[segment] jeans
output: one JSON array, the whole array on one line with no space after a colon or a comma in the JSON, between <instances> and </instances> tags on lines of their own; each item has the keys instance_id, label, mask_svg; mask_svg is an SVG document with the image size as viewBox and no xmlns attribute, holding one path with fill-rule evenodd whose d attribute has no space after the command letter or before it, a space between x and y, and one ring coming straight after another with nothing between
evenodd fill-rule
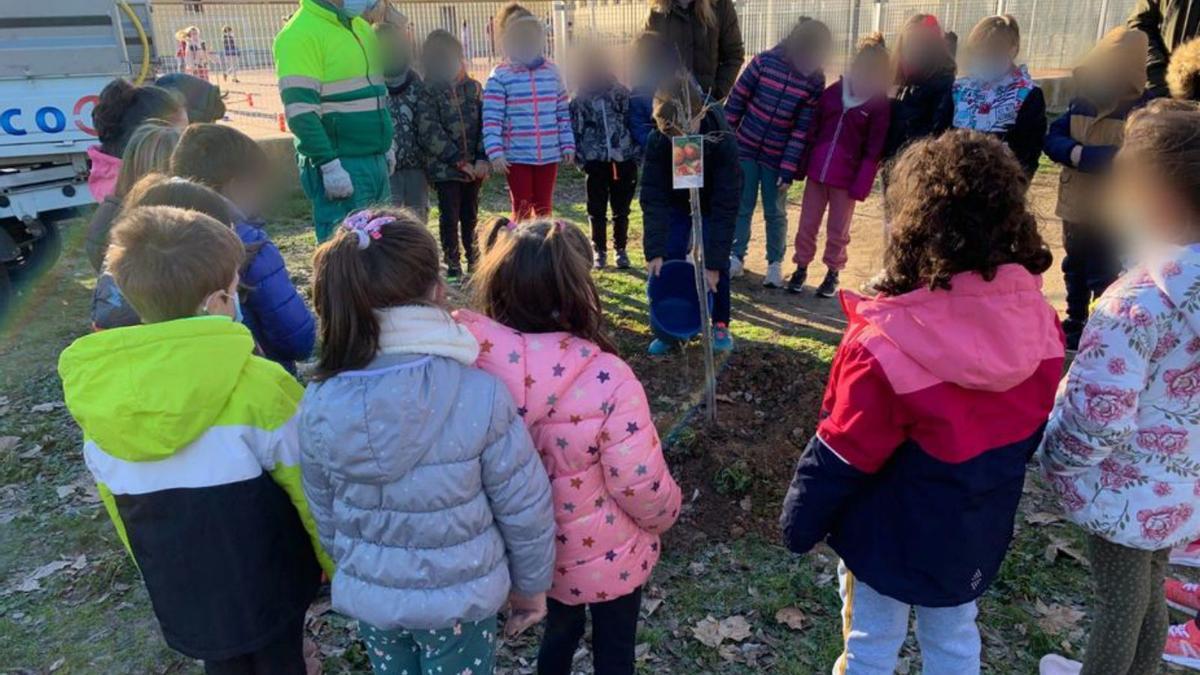
<instances>
[{"instance_id":1,"label":"jeans","mask_svg":"<svg viewBox=\"0 0 1200 675\"><path fill-rule=\"evenodd\" d=\"M569 675L574 654L585 630L587 613L591 612L593 665L595 675L632 675L635 671L634 665L637 627L641 602L641 587L629 594L610 601L585 605L568 605L549 598L545 630L538 654L538 675Z\"/></svg>"},{"instance_id":2,"label":"jeans","mask_svg":"<svg viewBox=\"0 0 1200 675\"><path fill-rule=\"evenodd\" d=\"M474 623L459 623L452 627L435 630L383 630L360 622L360 632L373 670L377 675L434 673L457 674L468 672L482 674L492 672L496 644L498 620L493 616Z\"/></svg>"},{"instance_id":3,"label":"jeans","mask_svg":"<svg viewBox=\"0 0 1200 675\"><path fill-rule=\"evenodd\" d=\"M829 270L842 271L848 260L847 248L850 242L850 226L857 202L850 197L846 189L831 187L809 178L805 186L799 225L795 239L793 260L799 268L806 268L815 257L819 232L828 209L826 240L823 262Z\"/></svg>"},{"instance_id":4,"label":"jeans","mask_svg":"<svg viewBox=\"0 0 1200 675\"><path fill-rule=\"evenodd\" d=\"M691 214L681 211L672 211L670 219L665 260L685 260L691 249ZM725 261L706 261L708 265L718 264L724 267L720 273L717 289L714 294L711 317L712 324L729 325L731 317L731 293L728 269Z\"/></svg>"},{"instance_id":5,"label":"jeans","mask_svg":"<svg viewBox=\"0 0 1200 675\"><path fill-rule=\"evenodd\" d=\"M1133 675L1156 672L1166 640L1169 618L1163 587L1170 550L1151 551L1129 548L1090 534L1087 543L1087 554L1091 566L1095 593L1092 624L1080 675Z\"/></svg>"},{"instance_id":6,"label":"jeans","mask_svg":"<svg viewBox=\"0 0 1200 675\"><path fill-rule=\"evenodd\" d=\"M393 206L410 208L422 223L427 222L429 209L428 186L424 171L420 169L398 169L389 178Z\"/></svg>"},{"instance_id":7,"label":"jeans","mask_svg":"<svg viewBox=\"0 0 1200 675\"><path fill-rule=\"evenodd\" d=\"M1091 224L1063 221L1063 238L1064 256L1062 264L1067 300L1067 319L1064 323L1064 329L1068 334L1081 332L1087 321L1092 301L1098 298L1120 275L1121 267L1115 246L1107 235Z\"/></svg>"},{"instance_id":8,"label":"jeans","mask_svg":"<svg viewBox=\"0 0 1200 675\"><path fill-rule=\"evenodd\" d=\"M460 240L468 265L474 265L476 260L475 228L477 223L480 186L480 182L443 181L435 183L439 210L439 228L440 242L447 267L452 270L461 269Z\"/></svg>"},{"instance_id":9,"label":"jeans","mask_svg":"<svg viewBox=\"0 0 1200 675\"><path fill-rule=\"evenodd\" d=\"M535 217L551 217L553 208L553 194L555 186L558 164L533 165L527 164L510 164L507 178L511 199L513 220L519 222Z\"/></svg>"},{"instance_id":10,"label":"jeans","mask_svg":"<svg viewBox=\"0 0 1200 675\"><path fill-rule=\"evenodd\" d=\"M282 635L275 641L254 652L220 660L205 660L204 667L206 675L306 675L306 666L303 653L304 625L304 615L302 614L287 625Z\"/></svg>"},{"instance_id":11,"label":"jeans","mask_svg":"<svg viewBox=\"0 0 1200 675\"><path fill-rule=\"evenodd\" d=\"M786 249L787 221L786 206L787 188L778 184L779 174L777 170L771 169L752 161L742 160L740 164L743 175L743 182L732 253L739 259L744 259L748 250L751 221L761 191L767 238L766 242L768 263L782 262Z\"/></svg>"},{"instance_id":12,"label":"jeans","mask_svg":"<svg viewBox=\"0 0 1200 675\"><path fill-rule=\"evenodd\" d=\"M331 237L335 229L347 215L368 206L390 203L390 185L387 172L387 161L383 154L376 155L339 158L343 168L350 176L354 192L349 198L332 200L326 196L320 168L305 158L300 157L300 180L303 190L313 206L313 219L318 243L324 242Z\"/></svg>"},{"instance_id":13,"label":"jeans","mask_svg":"<svg viewBox=\"0 0 1200 675\"><path fill-rule=\"evenodd\" d=\"M607 252L607 214L611 204L614 248L619 251L625 249L627 244L630 209L636 190L638 174L638 165L633 159L622 162L589 162L584 165L587 204L587 208L594 250L599 253Z\"/></svg>"},{"instance_id":14,"label":"jeans","mask_svg":"<svg viewBox=\"0 0 1200 675\"><path fill-rule=\"evenodd\" d=\"M976 624L977 608L974 601L959 606L942 608L914 607L879 593L859 580L841 563L839 567L839 583L843 606L842 610L844 650L831 671L835 675L894 675L899 651L907 635L910 610L915 609L917 638L921 651L924 675L979 675L981 667L981 638Z\"/></svg>"}]
</instances>

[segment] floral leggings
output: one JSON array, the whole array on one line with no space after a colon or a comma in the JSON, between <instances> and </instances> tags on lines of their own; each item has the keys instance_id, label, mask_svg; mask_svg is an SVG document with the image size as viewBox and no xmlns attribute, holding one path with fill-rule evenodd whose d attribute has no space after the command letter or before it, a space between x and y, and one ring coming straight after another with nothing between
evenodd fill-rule
<instances>
[{"instance_id":1,"label":"floral leggings","mask_svg":"<svg viewBox=\"0 0 1200 675\"><path fill-rule=\"evenodd\" d=\"M1094 586L1093 620L1080 675L1137 675L1157 672L1169 625L1169 618L1163 590L1169 550L1150 551L1131 548L1110 542L1096 535L1090 535L1087 542L1087 553L1091 564Z\"/></svg>"},{"instance_id":2,"label":"floral leggings","mask_svg":"<svg viewBox=\"0 0 1200 675\"><path fill-rule=\"evenodd\" d=\"M497 618L493 616L475 623L459 623L450 628L434 630L377 629L365 623L360 623L360 635L366 646L366 650L374 672L401 675L484 675L492 672L496 641Z\"/></svg>"}]
</instances>

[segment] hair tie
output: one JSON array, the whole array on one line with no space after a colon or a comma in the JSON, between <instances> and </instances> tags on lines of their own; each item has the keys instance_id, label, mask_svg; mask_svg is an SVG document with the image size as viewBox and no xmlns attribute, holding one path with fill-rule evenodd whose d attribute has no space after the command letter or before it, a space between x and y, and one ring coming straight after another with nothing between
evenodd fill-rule
<instances>
[{"instance_id":1,"label":"hair tie","mask_svg":"<svg viewBox=\"0 0 1200 675\"><path fill-rule=\"evenodd\" d=\"M370 242L381 238L381 227L396 222L396 217L384 214L377 214L369 210L361 210L348 216L343 223L343 229L356 233L358 241L358 246L360 250L368 248Z\"/></svg>"}]
</instances>

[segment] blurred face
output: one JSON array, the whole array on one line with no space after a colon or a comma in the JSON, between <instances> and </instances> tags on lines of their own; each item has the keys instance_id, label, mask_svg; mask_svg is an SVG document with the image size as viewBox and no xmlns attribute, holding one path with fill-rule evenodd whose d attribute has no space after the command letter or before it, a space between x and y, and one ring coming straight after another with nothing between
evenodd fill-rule
<instances>
[{"instance_id":1,"label":"blurred face","mask_svg":"<svg viewBox=\"0 0 1200 675\"><path fill-rule=\"evenodd\" d=\"M853 95L860 97L868 97L885 93L889 85L890 74L888 61L886 55L869 52L864 52L853 61L849 74L849 79L852 85Z\"/></svg>"},{"instance_id":2,"label":"blurred face","mask_svg":"<svg viewBox=\"0 0 1200 675\"><path fill-rule=\"evenodd\" d=\"M532 17L515 20L509 24L503 39L504 52L509 59L518 64L529 64L541 56L546 42L539 21Z\"/></svg>"},{"instance_id":3,"label":"blurred face","mask_svg":"<svg viewBox=\"0 0 1200 675\"><path fill-rule=\"evenodd\" d=\"M385 65L385 77L399 77L405 75L411 67L413 58L413 46L404 31L392 31L384 41Z\"/></svg>"},{"instance_id":4,"label":"blurred face","mask_svg":"<svg viewBox=\"0 0 1200 675\"><path fill-rule=\"evenodd\" d=\"M925 26L919 26L912 28L905 34L903 43L899 52L899 59L906 72L913 73L922 73L934 65L938 50L944 48L943 39L939 32L932 28Z\"/></svg>"},{"instance_id":5,"label":"blurred face","mask_svg":"<svg viewBox=\"0 0 1200 675\"><path fill-rule=\"evenodd\" d=\"M1119 156L1112 177L1109 203L1112 223L1127 252L1136 259L1154 247L1164 244L1186 246L1197 242L1200 228L1197 215L1174 187L1170 178L1133 157Z\"/></svg>"},{"instance_id":6,"label":"blurred face","mask_svg":"<svg viewBox=\"0 0 1200 675\"><path fill-rule=\"evenodd\" d=\"M268 180L246 176L230 182L221 190L221 194L231 202L247 217L253 219L260 218L268 206Z\"/></svg>"},{"instance_id":7,"label":"blurred face","mask_svg":"<svg viewBox=\"0 0 1200 675\"><path fill-rule=\"evenodd\" d=\"M193 29L188 32L188 38L195 40L199 38L199 32L197 29Z\"/></svg>"},{"instance_id":8,"label":"blurred face","mask_svg":"<svg viewBox=\"0 0 1200 675\"><path fill-rule=\"evenodd\" d=\"M994 35L978 44L969 46L967 57L967 69L971 76L987 82L995 81L1005 76L1012 71L1018 51L1018 47L1005 37L1000 35Z\"/></svg>"},{"instance_id":9,"label":"blurred face","mask_svg":"<svg viewBox=\"0 0 1200 675\"><path fill-rule=\"evenodd\" d=\"M423 60L426 78L432 82L445 83L456 81L463 67L462 60L455 51L444 47L439 46L427 48L423 56Z\"/></svg>"}]
</instances>

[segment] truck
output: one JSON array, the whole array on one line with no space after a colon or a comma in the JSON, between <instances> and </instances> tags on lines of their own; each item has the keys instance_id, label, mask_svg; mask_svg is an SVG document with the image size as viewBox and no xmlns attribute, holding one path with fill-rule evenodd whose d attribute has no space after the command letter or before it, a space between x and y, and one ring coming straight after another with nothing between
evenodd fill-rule
<instances>
[{"instance_id":1,"label":"truck","mask_svg":"<svg viewBox=\"0 0 1200 675\"><path fill-rule=\"evenodd\" d=\"M149 0L0 0L0 320L10 304L14 287L28 283L55 263L62 249L64 222L95 201L87 186L88 169L87 148L98 141L91 115L103 87L119 76L138 84L151 78L155 54L151 36Z\"/></svg>"}]
</instances>

